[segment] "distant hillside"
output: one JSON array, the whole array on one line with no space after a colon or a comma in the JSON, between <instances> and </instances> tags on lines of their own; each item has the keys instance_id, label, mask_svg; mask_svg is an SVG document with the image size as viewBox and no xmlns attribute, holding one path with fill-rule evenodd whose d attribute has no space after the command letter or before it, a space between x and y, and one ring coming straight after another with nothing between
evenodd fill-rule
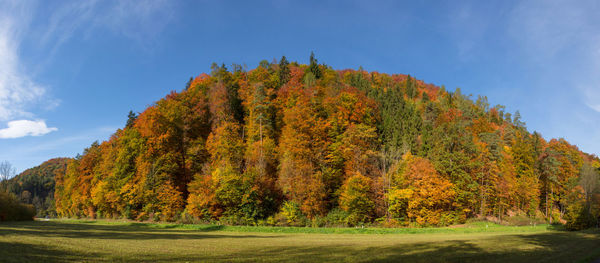
<instances>
[{"instance_id":1,"label":"distant hillside","mask_svg":"<svg viewBox=\"0 0 600 263\"><path fill-rule=\"evenodd\" d=\"M191 80L181 92L174 91L139 114L130 113L126 126L116 131L108 141L93 144L78 158L70 162L65 177L57 177L56 202L58 213L65 216L77 216L165 220L189 219L216 220L233 224L311 225L352 225L377 223L388 225L445 225L463 222L468 218L483 217L499 221L516 215L534 220L578 222L588 226L598 215L598 158L580 151L563 139L546 140L537 132L529 133L519 113L509 114L502 105L490 106L486 97L471 98L457 90L452 92L402 74L385 74L360 70L335 70L318 62L312 55L309 66L287 61L285 57L273 64L263 60L257 68L247 71L235 64L231 71L214 63L211 74L203 74Z\"/></svg>"},{"instance_id":2,"label":"distant hillside","mask_svg":"<svg viewBox=\"0 0 600 263\"><path fill-rule=\"evenodd\" d=\"M47 161L36 167L28 169L8 181L8 188L10 192L14 193L21 202L34 205L38 216L56 215L54 198L55 184L55 175L63 175L66 171L67 163L71 158L56 158Z\"/></svg>"}]
</instances>

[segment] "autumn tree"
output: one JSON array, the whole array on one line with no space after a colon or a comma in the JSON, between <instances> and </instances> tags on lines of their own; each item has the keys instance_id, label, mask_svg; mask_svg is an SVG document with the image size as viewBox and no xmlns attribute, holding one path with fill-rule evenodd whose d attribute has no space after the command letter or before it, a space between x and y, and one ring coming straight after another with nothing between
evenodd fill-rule
<instances>
[{"instance_id":1,"label":"autumn tree","mask_svg":"<svg viewBox=\"0 0 600 263\"><path fill-rule=\"evenodd\" d=\"M192 217L232 224L280 223L289 225L322 224L325 219L354 225L379 221L384 217L387 225L446 225L477 216L495 216L499 221L514 213L537 218L542 213L553 222L567 219L577 225L582 211L598 216L597 174L600 163L598 157L585 154L563 139L545 140L541 134L528 132L519 112L510 115L501 104L491 107L486 97L480 96L474 101L470 95L429 84L408 75L371 72L361 69L335 70L318 62L313 53L307 65L288 61L285 56L278 61L262 60L254 70L235 64L229 66L213 64L210 72L191 79L181 91L173 91L138 114L130 112L125 125L103 142L94 143L55 176L54 205L59 216L118 218L145 220L178 220ZM44 207L37 187L19 188L15 179L9 183L22 200Z\"/></svg>"},{"instance_id":2,"label":"autumn tree","mask_svg":"<svg viewBox=\"0 0 600 263\"><path fill-rule=\"evenodd\" d=\"M300 205L302 211L310 217L325 213L327 206L327 192L323 175L330 173L324 164L329 143L327 136L327 122L319 112L320 108L316 107L317 98L313 95L314 88L292 87L278 91L281 93L280 103L283 113L283 126L278 148L280 165L278 182L286 198Z\"/></svg>"},{"instance_id":3,"label":"autumn tree","mask_svg":"<svg viewBox=\"0 0 600 263\"><path fill-rule=\"evenodd\" d=\"M207 167L195 175L195 179L190 186L191 194L188 200L188 209L194 216L203 217L209 216L218 217L228 210L236 210L231 205L240 199L239 190L233 191L241 178L244 147L241 137L242 134L240 124L235 120L232 107L235 103L230 100L238 101L230 95L225 83L219 81L210 87L209 94L209 106L211 119L212 131L209 135L206 142L206 149L210 155Z\"/></svg>"},{"instance_id":4,"label":"autumn tree","mask_svg":"<svg viewBox=\"0 0 600 263\"><path fill-rule=\"evenodd\" d=\"M395 217L400 218L404 217L420 225L445 225L455 222L452 213L454 204L453 201L455 194L452 183L440 176L436 171L432 164L426 159L414 156L409 153L404 155L402 164L399 166L394 178L393 187L389 194L391 214Z\"/></svg>"},{"instance_id":5,"label":"autumn tree","mask_svg":"<svg viewBox=\"0 0 600 263\"><path fill-rule=\"evenodd\" d=\"M374 216L374 206L373 195L371 187L372 183L371 179L357 172L349 177L343 185L341 189L340 206L349 213L348 223L351 225L356 225L361 223L370 222Z\"/></svg>"}]
</instances>

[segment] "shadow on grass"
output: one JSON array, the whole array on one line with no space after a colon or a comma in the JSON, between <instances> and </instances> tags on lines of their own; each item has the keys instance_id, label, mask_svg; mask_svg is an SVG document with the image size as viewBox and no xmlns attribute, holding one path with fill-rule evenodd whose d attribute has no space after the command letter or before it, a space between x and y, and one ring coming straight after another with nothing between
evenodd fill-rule
<instances>
[{"instance_id":1,"label":"shadow on grass","mask_svg":"<svg viewBox=\"0 0 600 263\"><path fill-rule=\"evenodd\" d=\"M506 234L500 233L480 234L426 235L422 236L414 242L406 241L407 235L386 235L386 242L378 243L375 235L353 235L353 239L347 239L347 235L314 235L315 243L296 243L296 238L312 238L310 234L265 236L261 235L232 235L213 233L221 228L217 226L208 226L203 232L188 230L152 228L145 224L103 225L49 221L51 222L18 222L6 224L0 224L0 261L27 262L90 261L110 260L128 262L186 262L220 261L231 262L344 262L348 261L357 262L569 262L590 261L600 258L600 230L590 230L577 232L557 231L541 233ZM26 235L44 237L72 238L76 240L93 239L150 239L168 247L171 241L161 241L157 239L217 239L221 240L218 246L207 249L203 246L204 242L191 241L184 244L191 249L178 252L165 253L145 250L112 255L110 251L100 251L108 254L78 254L79 252L63 251L55 247L15 243L1 241L4 235ZM230 241L222 238L247 238L243 241L244 247L239 249L230 247ZM137 243L125 243L134 247Z\"/></svg>"},{"instance_id":2,"label":"shadow on grass","mask_svg":"<svg viewBox=\"0 0 600 263\"><path fill-rule=\"evenodd\" d=\"M130 223L130 225L134 226L138 226L142 228L153 229L176 229L181 227L183 225L171 224L159 225L158 227L150 225L146 223ZM223 225L197 225L193 228L187 229L195 231L199 232L206 232L219 231L224 229L226 227ZM183 230L183 231L187 231L188 230Z\"/></svg>"},{"instance_id":3,"label":"shadow on grass","mask_svg":"<svg viewBox=\"0 0 600 263\"><path fill-rule=\"evenodd\" d=\"M215 253L215 255L195 255L191 253L187 255L141 255L135 259L142 261L181 262L189 261L194 262L198 261L253 262L364 262L590 262L600 257L600 232L567 232L515 235L500 235L471 240L448 240L436 242L423 242L407 243L385 246L370 243L368 247L345 244L341 245L288 246L273 244L267 247L258 247L235 253Z\"/></svg>"},{"instance_id":4,"label":"shadow on grass","mask_svg":"<svg viewBox=\"0 0 600 263\"><path fill-rule=\"evenodd\" d=\"M600 258L600 233L596 231L588 232L567 232L519 235L503 235L471 240L451 240L436 242L421 242L400 244L386 247L379 247L375 244L368 248L357 248L353 246L315 246L311 247L301 246L275 247L258 249L229 255L228 259L244 259L241 261L261 261L265 259L265 255L270 255L269 260L284 262L342 262L346 261L381 262L589 262ZM181 258L181 260L197 260L204 261L223 260L222 256L211 258ZM170 260L166 258L162 260Z\"/></svg>"},{"instance_id":5,"label":"shadow on grass","mask_svg":"<svg viewBox=\"0 0 600 263\"><path fill-rule=\"evenodd\" d=\"M78 254L68 251L61 250L48 246L29 244L14 242L8 242L0 241L0 262L61 262L84 261L88 261L94 258L100 257L100 255L91 253L85 254Z\"/></svg>"},{"instance_id":6,"label":"shadow on grass","mask_svg":"<svg viewBox=\"0 0 600 263\"><path fill-rule=\"evenodd\" d=\"M564 225L560 224L550 224L552 225L548 225L547 229L549 230L560 231L568 231L565 227Z\"/></svg>"},{"instance_id":7,"label":"shadow on grass","mask_svg":"<svg viewBox=\"0 0 600 263\"><path fill-rule=\"evenodd\" d=\"M30 235L48 237L82 238L99 239L134 239L138 240L149 239L200 239L223 238L268 238L272 236L264 235L238 235L216 234L206 234L221 230L224 226L208 226L192 230L178 229L169 229L176 226L153 227L143 223L135 223L112 225L100 225L81 222L74 223L66 222L40 221L29 221L27 222L15 222L0 224L0 236L11 234L16 235Z\"/></svg>"}]
</instances>

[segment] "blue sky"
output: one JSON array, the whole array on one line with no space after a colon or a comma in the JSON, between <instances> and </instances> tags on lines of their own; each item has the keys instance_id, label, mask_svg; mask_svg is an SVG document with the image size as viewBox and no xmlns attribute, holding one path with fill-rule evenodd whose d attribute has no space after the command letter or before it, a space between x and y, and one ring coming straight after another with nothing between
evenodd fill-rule
<instances>
[{"instance_id":1,"label":"blue sky","mask_svg":"<svg viewBox=\"0 0 600 263\"><path fill-rule=\"evenodd\" d=\"M261 59L273 60L285 55L288 59L305 63L313 50L320 61L338 69L362 67L371 71L408 74L451 90L460 87L463 93L488 96L490 103L505 105L510 113L519 110L530 131L538 130L546 139L563 137L587 152L600 154L600 15L600 2L540 0L526 1L118 1L64 1L0 0L0 161L10 161L20 172L53 157L72 157L96 140L105 140L118 128L124 126L128 110L140 111L172 90L181 90L190 77L209 71L211 63L244 64L253 69Z\"/></svg>"}]
</instances>

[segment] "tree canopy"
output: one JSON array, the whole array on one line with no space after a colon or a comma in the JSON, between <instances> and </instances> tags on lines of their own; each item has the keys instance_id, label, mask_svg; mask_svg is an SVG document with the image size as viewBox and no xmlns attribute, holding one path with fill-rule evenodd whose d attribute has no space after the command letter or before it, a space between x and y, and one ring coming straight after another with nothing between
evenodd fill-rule
<instances>
[{"instance_id":1,"label":"tree canopy","mask_svg":"<svg viewBox=\"0 0 600 263\"><path fill-rule=\"evenodd\" d=\"M458 90L451 92L408 75L348 70L334 70L321 63L311 54L309 66L289 61L284 57L278 62L262 61L257 68L247 71L235 64L232 71L213 63L212 72L192 79L181 92L174 91L139 114L130 113L125 127L116 131L107 141L91 145L77 158L68 161L66 173L56 179L56 211L63 216L77 216L165 220L174 220L186 217L236 223L277 222L318 222L320 218L341 218L350 225L384 221L392 224L443 225L458 223L477 216L500 218L516 213L559 221L586 208L586 213L598 219L599 202L598 189L599 158L580 151L563 139L546 140L538 133L529 133L518 111L511 117L500 104L491 108L484 96L475 101Z\"/></svg>"}]
</instances>

